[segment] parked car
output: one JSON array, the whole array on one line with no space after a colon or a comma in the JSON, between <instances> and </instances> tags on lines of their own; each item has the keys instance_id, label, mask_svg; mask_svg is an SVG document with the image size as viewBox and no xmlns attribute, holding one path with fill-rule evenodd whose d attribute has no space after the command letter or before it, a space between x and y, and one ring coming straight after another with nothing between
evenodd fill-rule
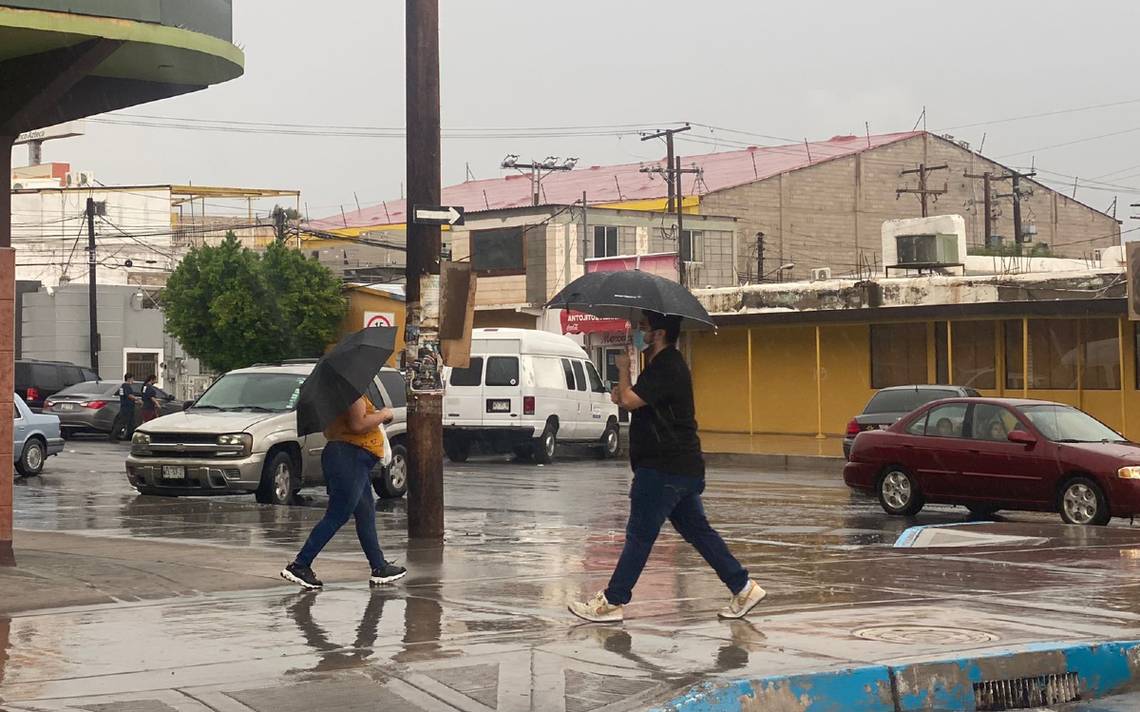
<instances>
[{"instance_id":1,"label":"parked car","mask_svg":"<svg viewBox=\"0 0 1140 712\"><path fill-rule=\"evenodd\" d=\"M21 359L15 362L15 391L34 412L40 412L46 399L66 388L79 383L98 380L99 376L89 369L68 362Z\"/></svg>"},{"instance_id":2,"label":"parked car","mask_svg":"<svg viewBox=\"0 0 1140 712\"><path fill-rule=\"evenodd\" d=\"M844 457L849 459L851 448L857 435L861 432L886 429L907 414L925 404L936 400L953 397L976 397L981 395L974 388L942 385L909 385L881 388L868 402L861 413L857 415L848 423L843 444Z\"/></svg>"},{"instance_id":3,"label":"parked car","mask_svg":"<svg viewBox=\"0 0 1140 712\"><path fill-rule=\"evenodd\" d=\"M303 486L324 483L320 459L326 442L321 433L298 437L295 409L300 387L314 365L313 361L256 366L232 371L215 381L203 395L183 411L143 423L135 433L126 466L129 482L142 494L173 495L229 494L253 492L260 503L289 504ZM392 407L396 418L386 428L393 449L389 467L378 465L372 476L377 495L387 498L401 497L406 491L406 399L403 375L387 367L379 373L369 394L377 404Z\"/></svg>"},{"instance_id":4,"label":"parked car","mask_svg":"<svg viewBox=\"0 0 1140 712\"><path fill-rule=\"evenodd\" d=\"M565 336L532 330L483 328L473 331L470 366L445 370L444 425L444 449L451 462L464 462L474 447L490 453L514 453L521 458L533 458L540 463L551 463L559 441L595 445L600 457L614 458L619 450L618 410L596 369L581 347Z\"/></svg>"},{"instance_id":5,"label":"parked car","mask_svg":"<svg viewBox=\"0 0 1140 712\"><path fill-rule=\"evenodd\" d=\"M1066 524L1103 525L1113 516L1131 516L1140 512L1140 447L1084 412L1070 406L1046 401L988 398L957 398L932 402L884 430L859 434L843 473L848 487L877 494L882 507L888 514L913 516L927 503L945 503L965 506L978 515L988 515L1001 509L1059 512Z\"/></svg>"},{"instance_id":6,"label":"parked car","mask_svg":"<svg viewBox=\"0 0 1140 712\"><path fill-rule=\"evenodd\" d=\"M60 453L64 448L64 442L60 433L59 419L55 416L34 413L19 394L15 394L14 403L13 442L14 464L19 475L26 476L35 476L42 472L46 458Z\"/></svg>"},{"instance_id":7,"label":"parked car","mask_svg":"<svg viewBox=\"0 0 1140 712\"><path fill-rule=\"evenodd\" d=\"M109 433L116 440L121 440L125 435L126 424L120 414L120 382L90 381L68 387L44 401L43 412L55 414L59 417L64 439L72 438L75 433L84 432ZM160 405L159 416L183 411L183 404L175 402L175 397L156 387ZM135 407L135 427L142 422L141 408ZM143 385L136 383L133 390L134 394L141 396Z\"/></svg>"}]
</instances>

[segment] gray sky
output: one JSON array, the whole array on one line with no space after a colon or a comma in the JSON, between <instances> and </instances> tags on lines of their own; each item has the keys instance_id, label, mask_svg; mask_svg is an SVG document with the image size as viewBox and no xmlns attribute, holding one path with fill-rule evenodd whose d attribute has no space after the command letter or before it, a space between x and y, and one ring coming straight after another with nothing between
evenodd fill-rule
<instances>
[{"instance_id":1,"label":"gray sky","mask_svg":"<svg viewBox=\"0 0 1140 712\"><path fill-rule=\"evenodd\" d=\"M984 153L1009 164L1026 166L1035 155L1041 178L1072 186L1070 175L1122 184L1121 203L1140 202L1140 89L1126 79L1140 57L1135 38L1140 12L1133 0L1001 0L820 2L632 0L441 0L443 129L634 124L647 129L682 120L781 137L821 140L836 134L901 131L913 128L925 104L928 128L979 144L986 133ZM234 39L246 52L246 76L203 92L133 109L125 113L187 118L400 128L404 123L403 4L397 0L235 0ZM399 196L404 173L404 139L229 133L89 124L88 136L45 144L45 160L67 161L107 183L185 182L302 189L312 218L354 207L354 191L364 205ZM504 154L579 156L583 166L658 158L664 151L661 142L640 143L637 136L505 138L444 138L443 183L463 181L467 162L477 178L495 177ZM1128 100L1127 105L949 130L961 125ZM1077 197L1104 210L1118 191L1082 185ZM695 141L778 142L703 129L691 132ZM682 153L709 153L715 146L683 141ZM1117 132L1122 134L1053 149L1046 147Z\"/></svg>"}]
</instances>

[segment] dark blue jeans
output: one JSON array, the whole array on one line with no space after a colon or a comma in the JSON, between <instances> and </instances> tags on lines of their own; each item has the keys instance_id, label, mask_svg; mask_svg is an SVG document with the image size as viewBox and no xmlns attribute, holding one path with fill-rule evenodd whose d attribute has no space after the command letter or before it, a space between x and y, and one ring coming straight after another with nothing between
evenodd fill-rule
<instances>
[{"instance_id":1,"label":"dark blue jeans","mask_svg":"<svg viewBox=\"0 0 1140 712\"><path fill-rule=\"evenodd\" d=\"M371 472L378 460L373 454L354 445L335 441L328 443L323 451L321 461L329 500L325 514L313 529L295 561L298 565L309 567L320 552L350 517L354 517L357 536L372 568L381 568L386 562L379 544L375 519L376 515L371 482Z\"/></svg>"},{"instance_id":2,"label":"dark blue jeans","mask_svg":"<svg viewBox=\"0 0 1140 712\"><path fill-rule=\"evenodd\" d=\"M623 550L605 593L610 604L626 604L632 599L632 590L640 576L663 524L667 518L681 536L698 551L734 595L742 591L749 579L748 572L731 554L722 538L709 524L699 495L704 491L704 481L700 478L670 474L646 468L637 468L630 493L630 513Z\"/></svg>"}]
</instances>

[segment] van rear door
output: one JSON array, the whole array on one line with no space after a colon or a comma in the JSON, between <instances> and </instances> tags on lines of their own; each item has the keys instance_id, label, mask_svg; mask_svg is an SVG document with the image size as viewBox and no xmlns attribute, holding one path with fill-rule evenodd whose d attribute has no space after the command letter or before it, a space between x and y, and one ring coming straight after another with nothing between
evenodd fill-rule
<instances>
[{"instance_id":1,"label":"van rear door","mask_svg":"<svg viewBox=\"0 0 1140 712\"><path fill-rule=\"evenodd\" d=\"M444 397L444 424L448 426L465 427L480 427L482 423L482 387L484 364L484 356L471 355L468 368L452 368L449 374Z\"/></svg>"},{"instance_id":2,"label":"van rear door","mask_svg":"<svg viewBox=\"0 0 1140 712\"><path fill-rule=\"evenodd\" d=\"M485 340L485 347L482 351L486 361L482 395L482 421L484 427L518 427L523 415L522 380L522 370L520 362L521 343L517 340L502 339L504 340Z\"/></svg>"}]
</instances>

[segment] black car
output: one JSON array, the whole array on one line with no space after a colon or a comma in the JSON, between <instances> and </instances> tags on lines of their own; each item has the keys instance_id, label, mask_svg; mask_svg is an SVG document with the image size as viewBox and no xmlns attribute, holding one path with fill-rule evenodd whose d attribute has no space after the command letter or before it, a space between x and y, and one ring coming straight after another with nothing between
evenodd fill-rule
<instances>
[{"instance_id":1,"label":"black car","mask_svg":"<svg viewBox=\"0 0 1140 712\"><path fill-rule=\"evenodd\" d=\"M41 412L45 400L66 388L79 383L99 380L99 376L89 369L68 362L27 359L20 359L15 362L15 391L27 404L32 411L37 413Z\"/></svg>"},{"instance_id":2,"label":"black car","mask_svg":"<svg viewBox=\"0 0 1140 712\"><path fill-rule=\"evenodd\" d=\"M848 459L856 436L863 431L886 429L905 415L927 403L945 398L960 397L977 397L981 394L973 388L947 385L910 385L884 388L878 391L866 405L861 413L853 418L847 425L843 446L844 456Z\"/></svg>"}]
</instances>

